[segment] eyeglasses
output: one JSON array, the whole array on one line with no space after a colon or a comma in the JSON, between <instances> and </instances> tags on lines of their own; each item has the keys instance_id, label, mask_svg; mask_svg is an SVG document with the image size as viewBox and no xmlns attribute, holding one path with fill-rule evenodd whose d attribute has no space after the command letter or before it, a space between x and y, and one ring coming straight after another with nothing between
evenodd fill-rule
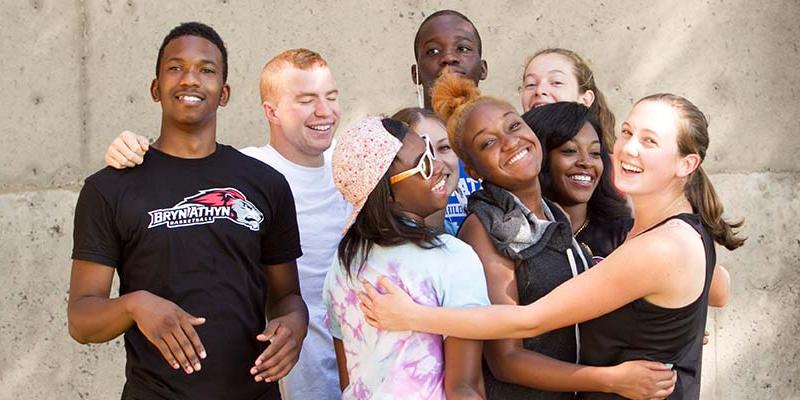
<instances>
[{"instance_id":1,"label":"eyeglasses","mask_svg":"<svg viewBox=\"0 0 800 400\"><path fill-rule=\"evenodd\" d=\"M416 167L398 173L390 177L390 183L395 184L418 173L426 180L430 179L433 173L433 163L436 158L433 146L430 140L427 136L421 136L425 143L426 150L422 155Z\"/></svg>"}]
</instances>

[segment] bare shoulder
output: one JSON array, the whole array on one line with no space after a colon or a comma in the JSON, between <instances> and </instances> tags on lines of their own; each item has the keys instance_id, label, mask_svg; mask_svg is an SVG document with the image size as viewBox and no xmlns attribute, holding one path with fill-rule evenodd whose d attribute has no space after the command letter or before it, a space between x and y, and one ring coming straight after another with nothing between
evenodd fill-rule
<instances>
[{"instance_id":1,"label":"bare shoulder","mask_svg":"<svg viewBox=\"0 0 800 400\"><path fill-rule=\"evenodd\" d=\"M463 241L475 247L477 244L487 243L491 244L491 240L486 229L475 214L470 214L464 221L458 233L458 237Z\"/></svg>"},{"instance_id":2,"label":"bare shoulder","mask_svg":"<svg viewBox=\"0 0 800 400\"><path fill-rule=\"evenodd\" d=\"M475 214L470 214L465 220L459 232L459 238L471 246L478 255L485 269L489 270L495 267L502 267L502 269L514 269L514 262L499 252L492 241L487 231Z\"/></svg>"},{"instance_id":3,"label":"bare shoulder","mask_svg":"<svg viewBox=\"0 0 800 400\"><path fill-rule=\"evenodd\" d=\"M679 256L686 255L690 252L703 251L702 237L694 228L684 221L677 219L672 219L648 233L652 236L649 240L651 248L665 255L674 254Z\"/></svg>"},{"instance_id":4,"label":"bare shoulder","mask_svg":"<svg viewBox=\"0 0 800 400\"><path fill-rule=\"evenodd\" d=\"M663 274L673 270L676 264L683 264L683 261L690 259L694 260L698 255L702 256L704 250L702 241L697 233L691 226L680 220L672 220L652 230L627 240L599 264L603 269L612 270L622 276L638 276L659 279L663 278Z\"/></svg>"},{"instance_id":5,"label":"bare shoulder","mask_svg":"<svg viewBox=\"0 0 800 400\"><path fill-rule=\"evenodd\" d=\"M633 251L662 259L668 259L685 255L687 251L691 251L695 246L702 250L702 240L699 234L692 227L682 220L673 219L652 230L625 242L623 245L628 251ZM656 262L660 260L654 259L650 261Z\"/></svg>"},{"instance_id":6,"label":"bare shoulder","mask_svg":"<svg viewBox=\"0 0 800 400\"><path fill-rule=\"evenodd\" d=\"M655 229L654 231L658 230L662 230L666 232L671 232L682 235L687 234L691 237L695 238L699 238L700 234L691 226L686 222L677 218L669 220L660 227Z\"/></svg>"}]
</instances>

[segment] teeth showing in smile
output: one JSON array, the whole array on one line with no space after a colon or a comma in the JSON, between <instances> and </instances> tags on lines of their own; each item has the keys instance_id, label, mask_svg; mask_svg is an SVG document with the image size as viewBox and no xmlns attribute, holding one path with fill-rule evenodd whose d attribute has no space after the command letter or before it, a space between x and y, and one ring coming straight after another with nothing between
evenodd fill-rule
<instances>
[{"instance_id":1,"label":"teeth showing in smile","mask_svg":"<svg viewBox=\"0 0 800 400\"><path fill-rule=\"evenodd\" d=\"M569 178L575 181L583 183L591 183L593 179L592 178L592 177L588 175L576 174L577 175L573 175L569 176Z\"/></svg>"},{"instance_id":2,"label":"teeth showing in smile","mask_svg":"<svg viewBox=\"0 0 800 400\"><path fill-rule=\"evenodd\" d=\"M623 162L621 164L622 169L629 172L640 173L644 170L640 168L630 164Z\"/></svg>"},{"instance_id":3,"label":"teeth showing in smile","mask_svg":"<svg viewBox=\"0 0 800 400\"><path fill-rule=\"evenodd\" d=\"M307 126L311 129L316 131L323 132L329 130L332 126L332 124L325 124L323 125L313 125Z\"/></svg>"},{"instance_id":4,"label":"teeth showing in smile","mask_svg":"<svg viewBox=\"0 0 800 400\"><path fill-rule=\"evenodd\" d=\"M446 177L442 177L439 182L438 182L432 187L431 191L434 192L440 191L444 190L444 188L446 181Z\"/></svg>"},{"instance_id":5,"label":"teeth showing in smile","mask_svg":"<svg viewBox=\"0 0 800 400\"><path fill-rule=\"evenodd\" d=\"M528 149L526 148L521 150L515 155L507 162L507 165L512 165L523 158L524 157L528 154Z\"/></svg>"},{"instance_id":6,"label":"teeth showing in smile","mask_svg":"<svg viewBox=\"0 0 800 400\"><path fill-rule=\"evenodd\" d=\"M178 97L179 100L183 102L194 103L198 103L202 101L203 100L199 97L190 95L183 95Z\"/></svg>"}]
</instances>

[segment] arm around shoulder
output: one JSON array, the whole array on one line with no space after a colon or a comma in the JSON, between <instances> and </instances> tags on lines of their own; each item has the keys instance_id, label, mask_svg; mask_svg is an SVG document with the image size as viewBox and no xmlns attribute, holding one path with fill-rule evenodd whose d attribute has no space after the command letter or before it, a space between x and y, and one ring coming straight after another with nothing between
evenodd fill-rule
<instances>
[{"instance_id":1,"label":"arm around shoulder","mask_svg":"<svg viewBox=\"0 0 800 400\"><path fill-rule=\"evenodd\" d=\"M393 330L412 330L465 338L480 339L522 338L536 336L559 328L599 317L639 298L662 292L667 285L676 285L673 281L666 282L664 278L669 275L670 261L680 257L682 243L671 240L662 245L660 236L648 235L647 240L643 237L625 243L607 258L601 268L594 268L564 283L536 302L525 306L499 305L484 307L458 308L426 307L415 303L402 291L386 279L380 279L378 283L385 291L383 295L370 285L364 285L365 294L359 295L367 322L376 327Z\"/></svg>"},{"instance_id":2,"label":"arm around shoulder","mask_svg":"<svg viewBox=\"0 0 800 400\"><path fill-rule=\"evenodd\" d=\"M106 151L104 158L106 165L116 169L122 169L132 167L142 164L144 155L149 149L149 143L147 138L129 131L122 131L112 142Z\"/></svg>"}]
</instances>

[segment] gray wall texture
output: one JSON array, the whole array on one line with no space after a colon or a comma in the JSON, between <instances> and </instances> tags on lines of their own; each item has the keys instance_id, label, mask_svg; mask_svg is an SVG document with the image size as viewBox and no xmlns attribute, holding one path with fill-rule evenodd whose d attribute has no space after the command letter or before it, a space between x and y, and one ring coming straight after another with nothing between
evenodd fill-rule
<instances>
[{"instance_id":1,"label":"gray wall texture","mask_svg":"<svg viewBox=\"0 0 800 400\"><path fill-rule=\"evenodd\" d=\"M101 167L103 151L120 130L127 129L157 137L160 107L149 99L148 89L162 36L181 21L200 20L217 28L229 47L232 101L220 114L220 141L238 146L261 145L268 141L268 130L259 108L257 77L265 61L284 48L307 47L321 52L328 60L340 85L343 127L367 113L389 113L416 102L409 67L413 61L412 37L423 17L440 8L454 8L470 16L481 33L490 73L481 90L519 104L517 92L525 56L547 46L570 47L590 60L598 82L621 120L636 99L653 92L668 91L687 96L710 116L712 143L705 166L725 203L729 217L746 217L747 246L733 253L720 249L717 257L732 273L732 300L726 308L709 313L710 344L704 350L703 399L800 398L800 347L795 338L800 326L800 175L800 72L800 3L796 0L753 2L744 0L672 1L540 1L447 2L403 0L367 2L348 0L338 2L233 0L173 1L137 0L3 0L0 10L0 74L3 90L0 106L0 204L0 399L118 399L123 380L124 350L120 340L98 345L79 345L69 338L65 322L74 206L83 178Z\"/></svg>"}]
</instances>

